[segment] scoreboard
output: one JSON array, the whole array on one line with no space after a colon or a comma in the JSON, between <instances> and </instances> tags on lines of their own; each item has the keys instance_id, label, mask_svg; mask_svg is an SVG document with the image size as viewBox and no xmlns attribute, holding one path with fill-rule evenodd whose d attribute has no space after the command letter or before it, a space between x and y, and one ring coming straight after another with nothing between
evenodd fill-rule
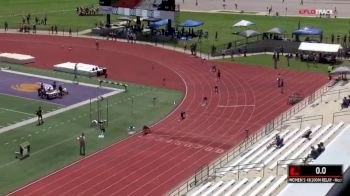
<instances>
[{"instance_id":1,"label":"scoreboard","mask_svg":"<svg viewBox=\"0 0 350 196\"><path fill-rule=\"evenodd\" d=\"M343 181L343 172L342 165L289 165L288 172L288 182L291 183L342 183Z\"/></svg>"}]
</instances>

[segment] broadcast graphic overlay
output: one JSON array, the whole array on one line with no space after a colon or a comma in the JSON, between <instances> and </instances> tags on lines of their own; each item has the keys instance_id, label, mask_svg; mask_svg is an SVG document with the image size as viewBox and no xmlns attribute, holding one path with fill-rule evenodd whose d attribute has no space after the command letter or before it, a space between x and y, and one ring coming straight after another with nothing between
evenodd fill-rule
<instances>
[{"instance_id":1,"label":"broadcast graphic overlay","mask_svg":"<svg viewBox=\"0 0 350 196\"><path fill-rule=\"evenodd\" d=\"M289 165L288 174L288 182L291 183L339 183L343 182L343 172L342 165Z\"/></svg>"}]
</instances>

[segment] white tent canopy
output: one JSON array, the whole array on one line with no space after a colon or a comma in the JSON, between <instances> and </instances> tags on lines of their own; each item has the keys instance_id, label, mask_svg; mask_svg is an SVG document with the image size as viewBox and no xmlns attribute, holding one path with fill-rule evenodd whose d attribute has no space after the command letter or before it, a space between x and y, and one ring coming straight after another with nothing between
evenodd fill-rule
<instances>
[{"instance_id":1,"label":"white tent canopy","mask_svg":"<svg viewBox=\"0 0 350 196\"><path fill-rule=\"evenodd\" d=\"M246 27L254 24L256 24L250 21L244 20L242 20L233 25L233 27Z\"/></svg>"},{"instance_id":2,"label":"white tent canopy","mask_svg":"<svg viewBox=\"0 0 350 196\"><path fill-rule=\"evenodd\" d=\"M330 44L318 43L314 43L302 42L299 47L299 50L302 51L319 52L332 53L336 53L343 48L342 47L342 46L338 44Z\"/></svg>"}]
</instances>

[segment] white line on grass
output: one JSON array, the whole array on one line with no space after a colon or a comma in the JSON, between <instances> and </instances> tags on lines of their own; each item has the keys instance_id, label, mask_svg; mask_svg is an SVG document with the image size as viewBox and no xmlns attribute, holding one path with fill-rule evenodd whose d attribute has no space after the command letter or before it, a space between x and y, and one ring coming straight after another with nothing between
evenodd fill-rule
<instances>
[{"instance_id":1,"label":"white line on grass","mask_svg":"<svg viewBox=\"0 0 350 196\"><path fill-rule=\"evenodd\" d=\"M0 106L0 110L8 111L12 112L19 113L31 116L36 116L34 114L23 112L15 110L5 108L1 108Z\"/></svg>"}]
</instances>

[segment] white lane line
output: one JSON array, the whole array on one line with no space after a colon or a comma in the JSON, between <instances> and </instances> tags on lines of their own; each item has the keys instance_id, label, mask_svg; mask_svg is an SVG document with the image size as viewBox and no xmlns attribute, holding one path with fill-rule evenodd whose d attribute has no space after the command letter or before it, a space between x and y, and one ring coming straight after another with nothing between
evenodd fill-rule
<instances>
[{"instance_id":1,"label":"white lane line","mask_svg":"<svg viewBox=\"0 0 350 196\"><path fill-rule=\"evenodd\" d=\"M230 108L243 107L255 107L255 105L218 105L217 107L228 108L226 107Z\"/></svg>"}]
</instances>

